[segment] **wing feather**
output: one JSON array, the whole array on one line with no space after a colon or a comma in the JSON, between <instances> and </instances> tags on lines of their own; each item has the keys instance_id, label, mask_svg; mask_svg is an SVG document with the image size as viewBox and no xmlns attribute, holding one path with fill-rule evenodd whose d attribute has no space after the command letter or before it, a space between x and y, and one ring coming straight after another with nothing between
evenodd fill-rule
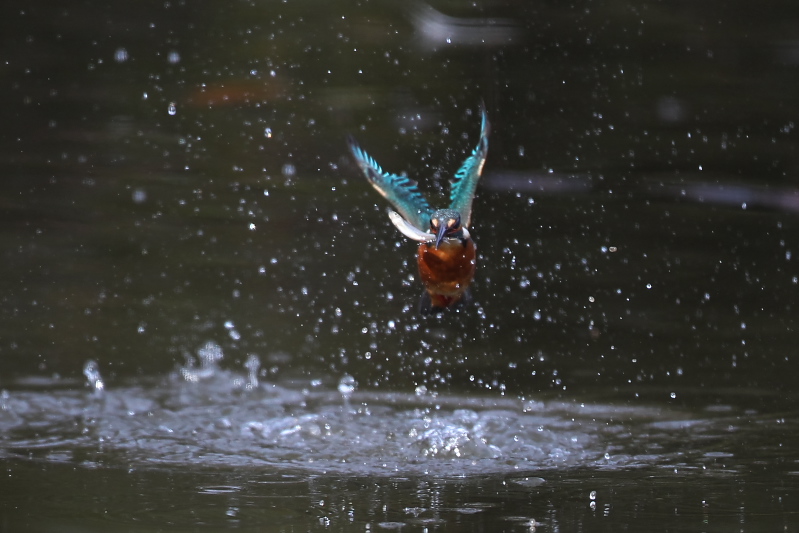
<instances>
[{"instance_id":1,"label":"wing feather","mask_svg":"<svg viewBox=\"0 0 799 533\"><path fill-rule=\"evenodd\" d=\"M487 156L488 146L488 138L490 127L485 107L481 106L482 121L480 137L478 144L456 173L451 183L450 199L451 203L450 208L459 212L461 216L461 220L464 227L468 227L470 223L472 204L477 184L479 179Z\"/></svg>"},{"instance_id":2,"label":"wing feather","mask_svg":"<svg viewBox=\"0 0 799 533\"><path fill-rule=\"evenodd\" d=\"M432 209L419 190L416 182L406 176L402 176L385 172L375 160L362 149L351 136L348 140L349 148L366 178L377 191L390 202L393 207L409 222L421 231L426 231L429 225Z\"/></svg>"}]
</instances>

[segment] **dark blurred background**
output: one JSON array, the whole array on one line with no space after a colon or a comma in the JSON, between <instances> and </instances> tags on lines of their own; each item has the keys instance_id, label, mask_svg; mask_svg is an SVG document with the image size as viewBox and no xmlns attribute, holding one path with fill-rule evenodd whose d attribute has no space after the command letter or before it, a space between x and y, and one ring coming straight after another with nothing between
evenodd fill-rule
<instances>
[{"instance_id":1,"label":"dark blurred background","mask_svg":"<svg viewBox=\"0 0 799 533\"><path fill-rule=\"evenodd\" d=\"M224 346L227 366L240 366L249 354L259 355L271 380L352 374L362 386L518 393L599 389L619 397L699 387L731 387L742 391L793 391L796 337L797 113L799 70L799 4L734 2L552 2L408 3L374 2L12 2L5 2L0 30L0 245L3 255L0 319L0 379L31 375L79 377L85 360L94 358L110 379L163 374L210 339ZM385 203L360 176L345 148L350 133L389 171L409 173L437 204L453 172L477 141L479 102L485 101L492 123L489 158L475 205L473 225L480 256L473 306L435 318L417 317L414 248L387 222Z\"/></svg>"}]
</instances>

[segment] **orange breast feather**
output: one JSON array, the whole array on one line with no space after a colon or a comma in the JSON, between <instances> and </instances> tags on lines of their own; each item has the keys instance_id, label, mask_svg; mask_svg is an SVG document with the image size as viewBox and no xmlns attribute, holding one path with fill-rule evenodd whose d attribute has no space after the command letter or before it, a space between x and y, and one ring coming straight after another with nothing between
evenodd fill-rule
<instances>
[{"instance_id":1,"label":"orange breast feather","mask_svg":"<svg viewBox=\"0 0 799 533\"><path fill-rule=\"evenodd\" d=\"M465 244L458 242L442 242L437 250L434 245L425 243L421 244L418 249L417 260L420 276L431 298L434 307L447 307L459 299L469 286L474 276L476 260L475 245L470 238Z\"/></svg>"}]
</instances>

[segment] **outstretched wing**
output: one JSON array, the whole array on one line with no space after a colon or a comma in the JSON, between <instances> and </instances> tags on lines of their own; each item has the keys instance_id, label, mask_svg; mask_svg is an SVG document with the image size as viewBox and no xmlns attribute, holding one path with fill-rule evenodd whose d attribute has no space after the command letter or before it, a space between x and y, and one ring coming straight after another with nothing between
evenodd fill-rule
<instances>
[{"instance_id":1,"label":"outstretched wing","mask_svg":"<svg viewBox=\"0 0 799 533\"><path fill-rule=\"evenodd\" d=\"M358 146L353 138L349 136L348 141L349 148L367 179L378 192L389 201L396 210L409 222L421 231L426 231L429 226L432 209L418 189L416 182L407 177L385 172L374 159Z\"/></svg>"},{"instance_id":2,"label":"outstretched wing","mask_svg":"<svg viewBox=\"0 0 799 533\"><path fill-rule=\"evenodd\" d=\"M478 144L471 154L464 162L451 181L451 188L450 197L451 203L450 208L459 212L463 226L468 227L470 223L472 203L478 181L484 165L488 149L488 136L490 127L485 107L481 105L482 121L480 138Z\"/></svg>"}]
</instances>

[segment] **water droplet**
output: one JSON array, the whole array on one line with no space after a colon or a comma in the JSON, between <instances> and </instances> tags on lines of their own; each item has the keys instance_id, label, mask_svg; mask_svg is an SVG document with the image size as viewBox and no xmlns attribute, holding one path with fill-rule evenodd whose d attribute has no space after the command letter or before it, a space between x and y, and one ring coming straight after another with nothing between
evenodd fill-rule
<instances>
[{"instance_id":1,"label":"water droplet","mask_svg":"<svg viewBox=\"0 0 799 533\"><path fill-rule=\"evenodd\" d=\"M357 386L357 383L354 377L348 374L344 374L341 378L338 385L338 390L340 394L345 397L345 399L352 395Z\"/></svg>"},{"instance_id":2,"label":"water droplet","mask_svg":"<svg viewBox=\"0 0 799 533\"><path fill-rule=\"evenodd\" d=\"M96 361L92 360L87 360L83 368L83 373L87 380L87 384L93 391L96 396L101 395L104 389L104 382L99 371L99 367Z\"/></svg>"},{"instance_id":3,"label":"water droplet","mask_svg":"<svg viewBox=\"0 0 799 533\"><path fill-rule=\"evenodd\" d=\"M234 340L240 340L241 336L239 332L235 328L235 324L231 321L225 321L224 326L228 331L229 336Z\"/></svg>"},{"instance_id":4,"label":"water droplet","mask_svg":"<svg viewBox=\"0 0 799 533\"><path fill-rule=\"evenodd\" d=\"M282 172L283 176L288 177L293 177L296 173L296 168L293 164L287 163L285 164L284 164L282 168Z\"/></svg>"}]
</instances>

